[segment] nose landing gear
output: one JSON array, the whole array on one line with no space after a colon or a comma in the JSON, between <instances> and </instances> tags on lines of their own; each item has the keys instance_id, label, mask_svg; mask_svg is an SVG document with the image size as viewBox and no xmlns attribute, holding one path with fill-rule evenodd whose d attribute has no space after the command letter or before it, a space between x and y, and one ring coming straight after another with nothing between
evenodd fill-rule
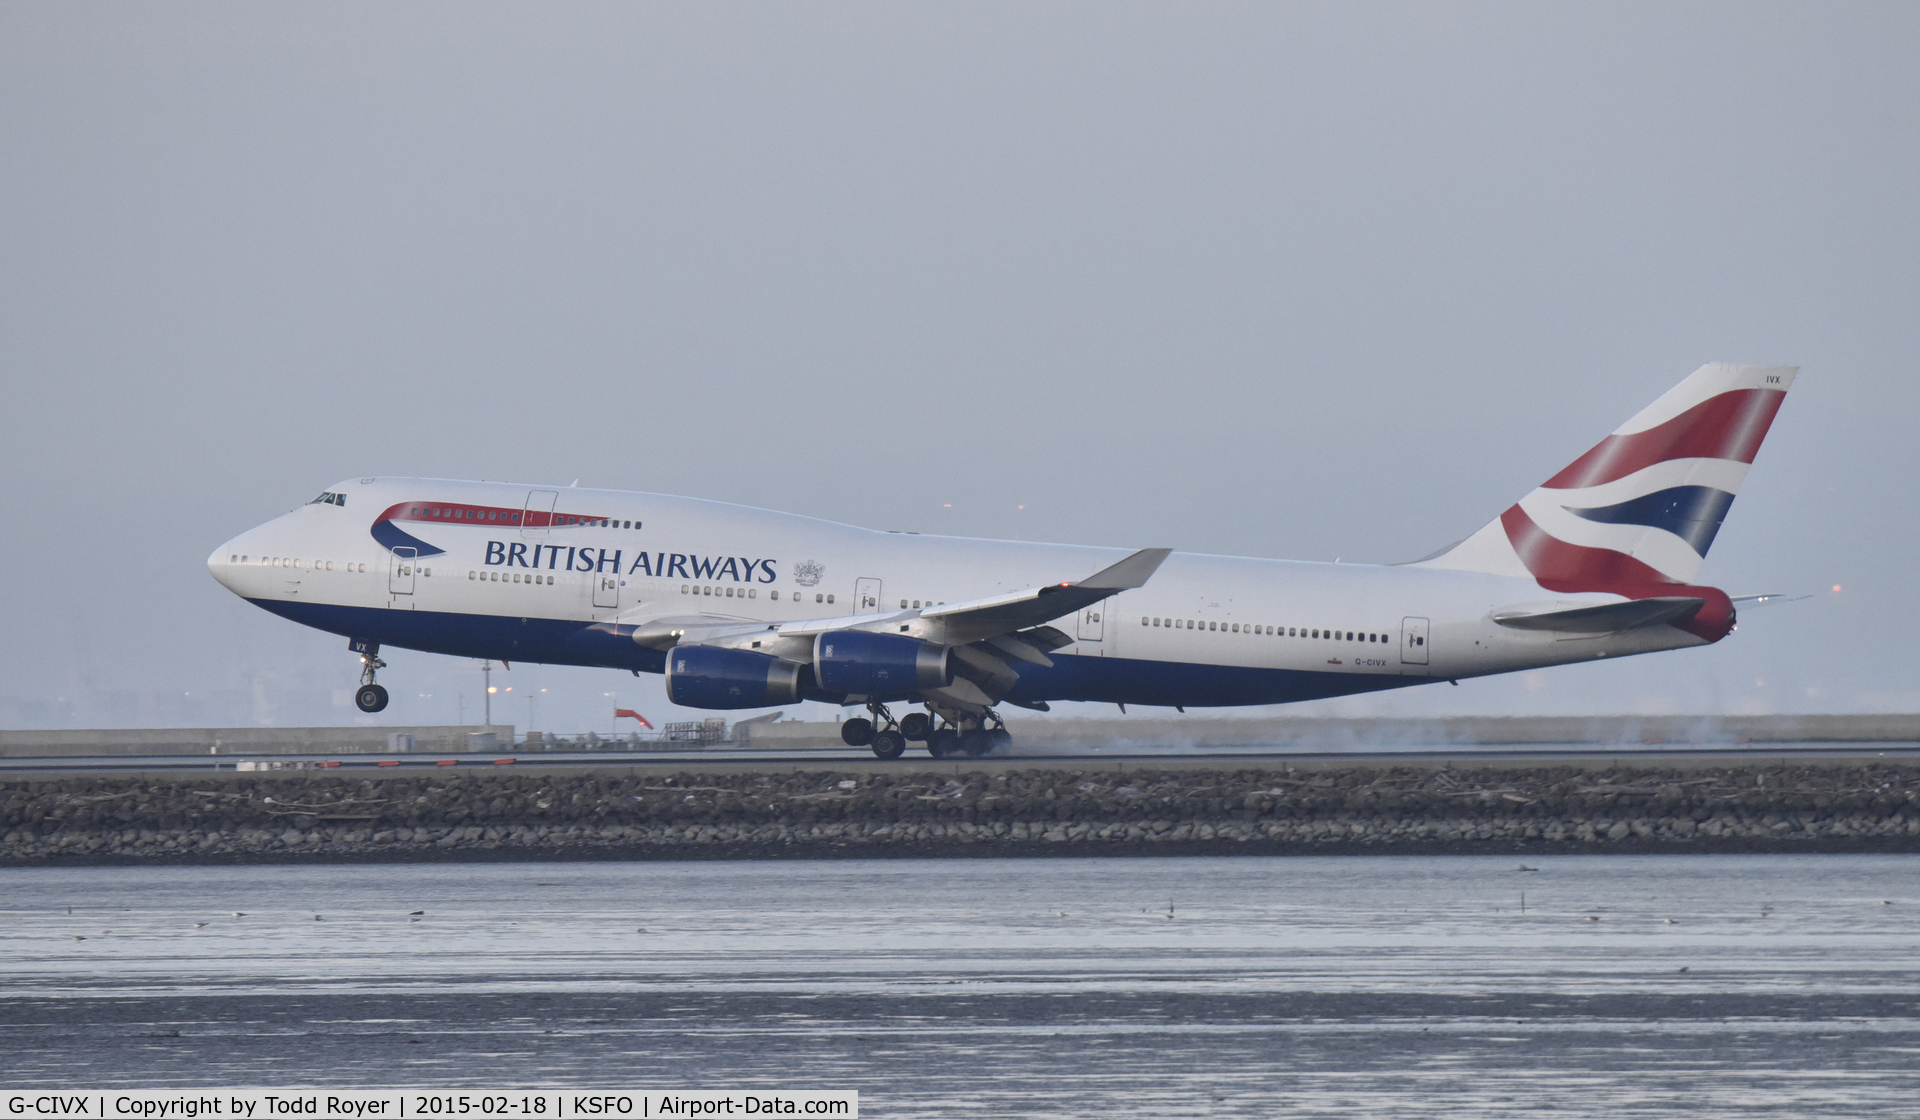
<instances>
[{"instance_id":1,"label":"nose landing gear","mask_svg":"<svg viewBox=\"0 0 1920 1120\"><path fill-rule=\"evenodd\" d=\"M363 647L361 659L363 666L360 685L355 694L355 704L362 712L375 713L384 710L390 700L387 690L375 682L377 670L386 667L387 663L378 656L378 645L368 644Z\"/></svg>"}]
</instances>

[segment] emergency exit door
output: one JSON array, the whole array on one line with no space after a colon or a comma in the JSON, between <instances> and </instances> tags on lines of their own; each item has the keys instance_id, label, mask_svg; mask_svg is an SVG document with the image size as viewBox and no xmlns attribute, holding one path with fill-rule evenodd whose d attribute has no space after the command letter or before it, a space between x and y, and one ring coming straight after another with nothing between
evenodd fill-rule
<instances>
[{"instance_id":1,"label":"emergency exit door","mask_svg":"<svg viewBox=\"0 0 1920 1120\"><path fill-rule=\"evenodd\" d=\"M1102 602L1080 610L1077 626L1077 639L1084 642L1100 642L1103 637L1103 612L1106 604Z\"/></svg>"},{"instance_id":2,"label":"emergency exit door","mask_svg":"<svg viewBox=\"0 0 1920 1120\"><path fill-rule=\"evenodd\" d=\"M880 611L882 580L875 578L861 578L856 581L855 597L856 613L866 613Z\"/></svg>"},{"instance_id":3,"label":"emergency exit door","mask_svg":"<svg viewBox=\"0 0 1920 1120\"><path fill-rule=\"evenodd\" d=\"M594 607L607 608L616 608L619 604L621 577L618 571L597 573L593 576L594 582L593 601Z\"/></svg>"},{"instance_id":4,"label":"emergency exit door","mask_svg":"<svg viewBox=\"0 0 1920 1120\"><path fill-rule=\"evenodd\" d=\"M1403 621L1403 628L1401 644L1401 660L1403 664L1414 665L1427 665L1429 661L1428 639L1429 619L1422 617L1405 617Z\"/></svg>"},{"instance_id":5,"label":"emergency exit door","mask_svg":"<svg viewBox=\"0 0 1920 1120\"><path fill-rule=\"evenodd\" d=\"M417 561L417 550L410 546L401 546L391 549L389 589L391 593L409 595L414 593Z\"/></svg>"},{"instance_id":6,"label":"emergency exit door","mask_svg":"<svg viewBox=\"0 0 1920 1120\"><path fill-rule=\"evenodd\" d=\"M520 529L521 536L526 539L545 538L549 532L558 497L557 490L531 490L528 495L523 511Z\"/></svg>"}]
</instances>

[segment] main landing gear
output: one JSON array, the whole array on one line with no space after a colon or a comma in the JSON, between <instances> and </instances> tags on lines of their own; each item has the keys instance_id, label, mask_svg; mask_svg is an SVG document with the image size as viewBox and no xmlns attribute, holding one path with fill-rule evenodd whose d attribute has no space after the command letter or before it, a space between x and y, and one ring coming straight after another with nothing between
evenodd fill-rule
<instances>
[{"instance_id":1,"label":"main landing gear","mask_svg":"<svg viewBox=\"0 0 1920 1120\"><path fill-rule=\"evenodd\" d=\"M857 717L841 723L842 740L849 746L869 746L878 759L887 760L898 759L905 751L907 738L883 704L869 703L868 708L874 719ZM881 724L876 731L876 720ZM909 715L908 723L915 717Z\"/></svg>"},{"instance_id":2,"label":"main landing gear","mask_svg":"<svg viewBox=\"0 0 1920 1120\"><path fill-rule=\"evenodd\" d=\"M933 715L912 711L896 721L884 705L871 702L867 707L873 718L854 717L841 724L842 740L849 746L869 746L877 758L889 760L901 757L909 741L924 741L932 757L943 758L963 755L977 758L1012 743L1012 738L998 714L990 711L979 717L953 713L940 713L941 721L937 727Z\"/></svg>"},{"instance_id":3,"label":"main landing gear","mask_svg":"<svg viewBox=\"0 0 1920 1120\"><path fill-rule=\"evenodd\" d=\"M930 732L927 742L930 754L937 758L960 756L981 757L1012 743L1012 737L996 713L990 711L980 718L962 718L958 723L948 722Z\"/></svg>"},{"instance_id":4,"label":"main landing gear","mask_svg":"<svg viewBox=\"0 0 1920 1120\"><path fill-rule=\"evenodd\" d=\"M375 713L383 710L388 706L389 698L387 690L375 682L377 670L386 667L387 663L378 656L378 645L369 645L363 653L361 659L363 666L360 685L355 694L355 704L362 712Z\"/></svg>"}]
</instances>

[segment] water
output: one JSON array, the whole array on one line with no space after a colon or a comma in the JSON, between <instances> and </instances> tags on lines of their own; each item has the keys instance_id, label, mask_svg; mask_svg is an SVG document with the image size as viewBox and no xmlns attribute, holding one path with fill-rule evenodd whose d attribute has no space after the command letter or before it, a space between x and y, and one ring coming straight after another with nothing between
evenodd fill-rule
<instances>
[{"instance_id":1,"label":"water","mask_svg":"<svg viewBox=\"0 0 1920 1120\"><path fill-rule=\"evenodd\" d=\"M1532 856L1533 872L1506 856L624 863L37 870L0 871L0 1088L327 1085L857 1088L869 1116L1177 1116L1576 1115L1601 1116L1912 1115L1920 1083L1920 856Z\"/></svg>"}]
</instances>

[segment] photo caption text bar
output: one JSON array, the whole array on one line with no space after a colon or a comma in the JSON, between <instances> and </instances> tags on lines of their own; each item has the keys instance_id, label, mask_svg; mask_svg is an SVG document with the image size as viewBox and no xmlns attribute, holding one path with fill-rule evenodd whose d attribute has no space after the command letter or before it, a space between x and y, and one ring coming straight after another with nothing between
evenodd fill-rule
<instances>
[{"instance_id":1,"label":"photo caption text bar","mask_svg":"<svg viewBox=\"0 0 1920 1120\"><path fill-rule=\"evenodd\" d=\"M392 1120L652 1120L656 1118L739 1117L817 1117L858 1119L858 1091L814 1090L565 1090L176 1089L156 1090L11 1092L4 1095L4 1120Z\"/></svg>"}]
</instances>

